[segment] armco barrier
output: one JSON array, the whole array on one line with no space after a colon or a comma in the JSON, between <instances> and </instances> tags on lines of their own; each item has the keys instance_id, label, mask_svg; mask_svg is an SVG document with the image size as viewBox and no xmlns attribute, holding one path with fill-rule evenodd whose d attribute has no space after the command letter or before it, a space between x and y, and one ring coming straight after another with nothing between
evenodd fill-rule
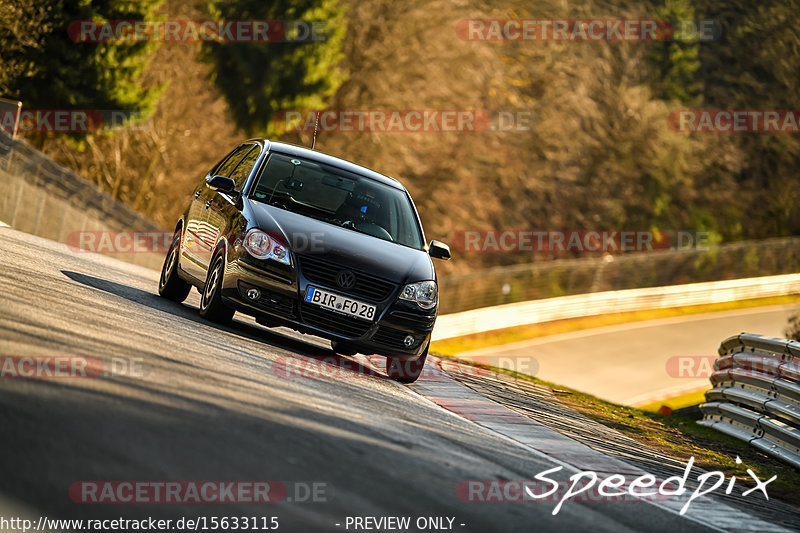
<instances>
[{"instance_id":1,"label":"armco barrier","mask_svg":"<svg viewBox=\"0 0 800 533\"><path fill-rule=\"evenodd\" d=\"M800 469L800 343L788 340L744 333L724 340L719 349L720 357L715 361L714 372L710 378L713 388L705 393L707 402L699 406L704 416L699 423L717 430L749 443L753 446Z\"/></svg>"},{"instance_id":2,"label":"armco barrier","mask_svg":"<svg viewBox=\"0 0 800 533\"><path fill-rule=\"evenodd\" d=\"M93 183L60 165L21 140L13 140L4 132L0 131L0 220L19 230L64 243L71 232L106 230L119 230L141 232L164 230L102 191ZM109 254L129 262L152 268L160 268L164 255L156 253Z\"/></svg>"},{"instance_id":3,"label":"armco barrier","mask_svg":"<svg viewBox=\"0 0 800 533\"><path fill-rule=\"evenodd\" d=\"M727 302L755 298L780 296L800 293L800 274L781 275L660 287L601 292L552 298L483 308L440 316L437 321L433 334L433 340L438 340L511 327L537 324L550 321L629 311L636 311Z\"/></svg>"}]
</instances>

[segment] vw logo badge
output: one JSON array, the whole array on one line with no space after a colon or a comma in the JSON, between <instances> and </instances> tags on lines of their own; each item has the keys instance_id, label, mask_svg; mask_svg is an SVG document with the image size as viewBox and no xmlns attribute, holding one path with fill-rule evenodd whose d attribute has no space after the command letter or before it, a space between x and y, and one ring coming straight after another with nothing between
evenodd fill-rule
<instances>
[{"instance_id":1,"label":"vw logo badge","mask_svg":"<svg viewBox=\"0 0 800 533\"><path fill-rule=\"evenodd\" d=\"M346 289L352 288L355 284L356 280L356 277L354 273L348 270L342 270L337 273L336 281L339 287Z\"/></svg>"}]
</instances>

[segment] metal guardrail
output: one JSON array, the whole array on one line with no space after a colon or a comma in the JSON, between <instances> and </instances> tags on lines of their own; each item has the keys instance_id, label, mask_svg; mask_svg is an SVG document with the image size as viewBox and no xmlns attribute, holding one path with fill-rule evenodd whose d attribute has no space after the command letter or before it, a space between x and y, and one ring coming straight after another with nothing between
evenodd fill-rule
<instances>
[{"instance_id":1,"label":"metal guardrail","mask_svg":"<svg viewBox=\"0 0 800 533\"><path fill-rule=\"evenodd\" d=\"M720 344L719 357L714 363L714 372L710 377L713 388L705 393L707 402L699 406L704 416L700 424L712 428L749 443L756 448L800 469L800 343L790 340L743 333L727 339Z\"/></svg>"},{"instance_id":2,"label":"metal guardrail","mask_svg":"<svg viewBox=\"0 0 800 533\"><path fill-rule=\"evenodd\" d=\"M659 287L787 274L800 272L800 236L794 236L751 241L741 241L688 250L670 250L621 254L612 256L534 261L518 265L493 267L468 273L443 275L439 280L441 299L440 315L507 304L591 293Z\"/></svg>"},{"instance_id":3,"label":"metal guardrail","mask_svg":"<svg viewBox=\"0 0 800 533\"><path fill-rule=\"evenodd\" d=\"M102 191L92 182L57 163L22 140L14 140L6 133L0 130L0 220L16 229L60 242L67 242L69 235L77 232L94 230L155 232L164 230L129 207ZM151 268L159 268L163 258L162 254L108 254L114 257Z\"/></svg>"},{"instance_id":4,"label":"metal guardrail","mask_svg":"<svg viewBox=\"0 0 800 533\"><path fill-rule=\"evenodd\" d=\"M584 317L604 314L709 304L758 298L800 294L800 273L783 275L689 284L591 293L508 304L448 314L440 315L433 332L433 341L513 327L532 325L551 321Z\"/></svg>"}]
</instances>

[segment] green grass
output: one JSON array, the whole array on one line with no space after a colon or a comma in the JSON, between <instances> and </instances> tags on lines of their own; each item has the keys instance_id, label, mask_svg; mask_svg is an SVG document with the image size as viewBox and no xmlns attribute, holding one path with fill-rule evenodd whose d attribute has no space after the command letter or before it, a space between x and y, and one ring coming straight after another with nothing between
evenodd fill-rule
<instances>
[{"instance_id":1,"label":"green grass","mask_svg":"<svg viewBox=\"0 0 800 533\"><path fill-rule=\"evenodd\" d=\"M675 396L656 401L642 405L636 406L640 409L646 411L658 412L663 405L673 410L697 405L705 401L704 392L710 388L708 385L707 387Z\"/></svg>"}]
</instances>

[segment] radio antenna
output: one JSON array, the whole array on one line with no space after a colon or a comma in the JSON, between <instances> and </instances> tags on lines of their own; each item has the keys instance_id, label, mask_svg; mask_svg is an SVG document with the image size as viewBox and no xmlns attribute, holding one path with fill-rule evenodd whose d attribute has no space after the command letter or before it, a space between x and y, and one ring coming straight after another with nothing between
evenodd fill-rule
<instances>
[{"instance_id":1,"label":"radio antenna","mask_svg":"<svg viewBox=\"0 0 800 533\"><path fill-rule=\"evenodd\" d=\"M319 122L319 111L318 111L316 112L315 113L315 127L312 140L312 144L311 149L314 150L316 138L318 130Z\"/></svg>"}]
</instances>

